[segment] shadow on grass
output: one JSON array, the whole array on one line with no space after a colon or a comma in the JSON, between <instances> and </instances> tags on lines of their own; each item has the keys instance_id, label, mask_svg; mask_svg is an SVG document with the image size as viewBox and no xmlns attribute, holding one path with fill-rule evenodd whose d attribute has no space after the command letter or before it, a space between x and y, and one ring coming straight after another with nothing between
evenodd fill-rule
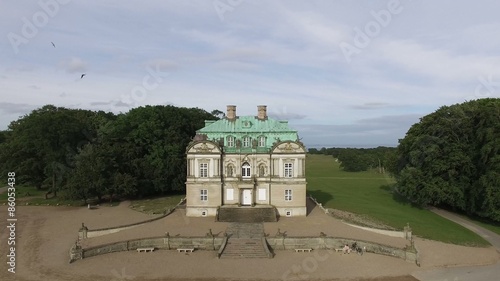
<instances>
[{"instance_id":1,"label":"shadow on grass","mask_svg":"<svg viewBox=\"0 0 500 281\"><path fill-rule=\"evenodd\" d=\"M325 192L321 190L312 190L307 192L320 203L321 203L325 206L329 201L333 200L333 196L329 193Z\"/></svg>"},{"instance_id":2,"label":"shadow on grass","mask_svg":"<svg viewBox=\"0 0 500 281\"><path fill-rule=\"evenodd\" d=\"M408 199L397 191L396 186L395 184L392 184L388 185L381 185L379 188L391 194L394 201L402 205L410 205L415 208L422 209L423 209L421 205L416 204Z\"/></svg>"}]
</instances>

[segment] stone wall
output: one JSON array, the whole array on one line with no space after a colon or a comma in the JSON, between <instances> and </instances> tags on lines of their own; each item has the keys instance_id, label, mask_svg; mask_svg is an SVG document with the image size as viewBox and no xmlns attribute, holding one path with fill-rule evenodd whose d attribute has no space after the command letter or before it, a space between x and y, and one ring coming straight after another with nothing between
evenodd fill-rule
<instances>
[{"instance_id":1,"label":"stone wall","mask_svg":"<svg viewBox=\"0 0 500 281\"><path fill-rule=\"evenodd\" d=\"M355 241L359 247L363 248L366 252L384 255L391 256L415 263L419 266L418 251L414 248L403 249L366 241L354 240L345 238L327 237L268 237L267 240L269 246L274 250L292 250L298 248L325 249L342 249L345 244L352 245Z\"/></svg>"},{"instance_id":2,"label":"stone wall","mask_svg":"<svg viewBox=\"0 0 500 281\"><path fill-rule=\"evenodd\" d=\"M197 250L218 250L221 246L223 242L223 237L170 237L166 236L164 237L156 237L124 241L91 247L84 249L73 246L70 250L70 262L80 259L87 258L98 255L116 252L136 250L138 248L148 248L163 249L167 250L187 247L196 249Z\"/></svg>"},{"instance_id":3,"label":"stone wall","mask_svg":"<svg viewBox=\"0 0 500 281\"><path fill-rule=\"evenodd\" d=\"M385 230L367 227L360 226L347 223L346 224L348 225L368 231L369 231L393 237L404 238L411 241L412 239L412 230L410 226L409 225L405 226L403 231L399 231ZM315 198L314 198L310 196L307 197L312 200L324 213L331 216L332 215L328 208L323 207L321 202L320 204Z\"/></svg>"},{"instance_id":4,"label":"stone wall","mask_svg":"<svg viewBox=\"0 0 500 281\"><path fill-rule=\"evenodd\" d=\"M123 230L128 229L147 223L161 219L169 215L181 204L183 204L186 199L187 198L183 198L174 208L166 210L164 215L158 217L143 221L135 223L130 224L111 227L97 229L89 230L82 222L82 227L80 228L78 237L81 239L91 238L105 235L118 232Z\"/></svg>"}]
</instances>

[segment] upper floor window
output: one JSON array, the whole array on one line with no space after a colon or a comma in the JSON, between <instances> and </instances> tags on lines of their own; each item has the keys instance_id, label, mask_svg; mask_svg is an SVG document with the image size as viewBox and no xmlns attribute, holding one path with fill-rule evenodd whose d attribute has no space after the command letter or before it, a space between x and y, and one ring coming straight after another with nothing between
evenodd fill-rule
<instances>
[{"instance_id":1,"label":"upper floor window","mask_svg":"<svg viewBox=\"0 0 500 281\"><path fill-rule=\"evenodd\" d=\"M234 142L234 137L232 136L228 136L227 139L227 146L230 147L234 147L235 143Z\"/></svg>"},{"instance_id":2,"label":"upper floor window","mask_svg":"<svg viewBox=\"0 0 500 281\"><path fill-rule=\"evenodd\" d=\"M265 147L265 144L266 140L264 136L260 136L258 139L258 146L261 147Z\"/></svg>"},{"instance_id":3,"label":"upper floor window","mask_svg":"<svg viewBox=\"0 0 500 281\"><path fill-rule=\"evenodd\" d=\"M292 201L292 190L288 189L286 189L285 192L285 201Z\"/></svg>"},{"instance_id":4,"label":"upper floor window","mask_svg":"<svg viewBox=\"0 0 500 281\"><path fill-rule=\"evenodd\" d=\"M242 166L242 176L243 178L247 178L251 177L251 170L250 166L246 161Z\"/></svg>"},{"instance_id":5,"label":"upper floor window","mask_svg":"<svg viewBox=\"0 0 500 281\"><path fill-rule=\"evenodd\" d=\"M199 177L204 177L204 178L208 177L208 163L200 163L199 168Z\"/></svg>"},{"instance_id":6,"label":"upper floor window","mask_svg":"<svg viewBox=\"0 0 500 281\"><path fill-rule=\"evenodd\" d=\"M293 177L293 164L291 163L285 163L284 166L284 177Z\"/></svg>"},{"instance_id":7,"label":"upper floor window","mask_svg":"<svg viewBox=\"0 0 500 281\"><path fill-rule=\"evenodd\" d=\"M243 136L243 147L250 147L250 138L249 136L245 136L244 138Z\"/></svg>"}]
</instances>

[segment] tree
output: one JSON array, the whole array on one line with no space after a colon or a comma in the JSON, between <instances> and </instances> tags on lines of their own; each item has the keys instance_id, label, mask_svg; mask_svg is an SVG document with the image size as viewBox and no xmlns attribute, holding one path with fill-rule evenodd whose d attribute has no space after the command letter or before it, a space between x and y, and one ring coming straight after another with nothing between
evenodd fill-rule
<instances>
[{"instance_id":1,"label":"tree","mask_svg":"<svg viewBox=\"0 0 500 281\"><path fill-rule=\"evenodd\" d=\"M400 140L396 156L390 171L396 175L398 191L413 201L423 206L430 205L443 205L472 214L495 220L500 222L500 157L499 153L500 143L500 99L483 99L450 106L443 106L435 112L424 117L409 129L404 139Z\"/></svg>"}]
</instances>

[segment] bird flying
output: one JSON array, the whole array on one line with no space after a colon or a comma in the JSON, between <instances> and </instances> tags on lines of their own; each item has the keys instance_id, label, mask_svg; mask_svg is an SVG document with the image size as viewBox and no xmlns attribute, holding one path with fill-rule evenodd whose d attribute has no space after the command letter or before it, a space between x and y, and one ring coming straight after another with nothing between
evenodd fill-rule
<instances>
[{"instance_id":1,"label":"bird flying","mask_svg":"<svg viewBox=\"0 0 500 281\"><path fill-rule=\"evenodd\" d=\"M81 75L81 79L85 76L87 75L84 73Z\"/></svg>"},{"instance_id":2,"label":"bird flying","mask_svg":"<svg viewBox=\"0 0 500 281\"><path fill-rule=\"evenodd\" d=\"M56 47L54 43L52 41L51 43L55 49L55 47Z\"/></svg>"}]
</instances>

